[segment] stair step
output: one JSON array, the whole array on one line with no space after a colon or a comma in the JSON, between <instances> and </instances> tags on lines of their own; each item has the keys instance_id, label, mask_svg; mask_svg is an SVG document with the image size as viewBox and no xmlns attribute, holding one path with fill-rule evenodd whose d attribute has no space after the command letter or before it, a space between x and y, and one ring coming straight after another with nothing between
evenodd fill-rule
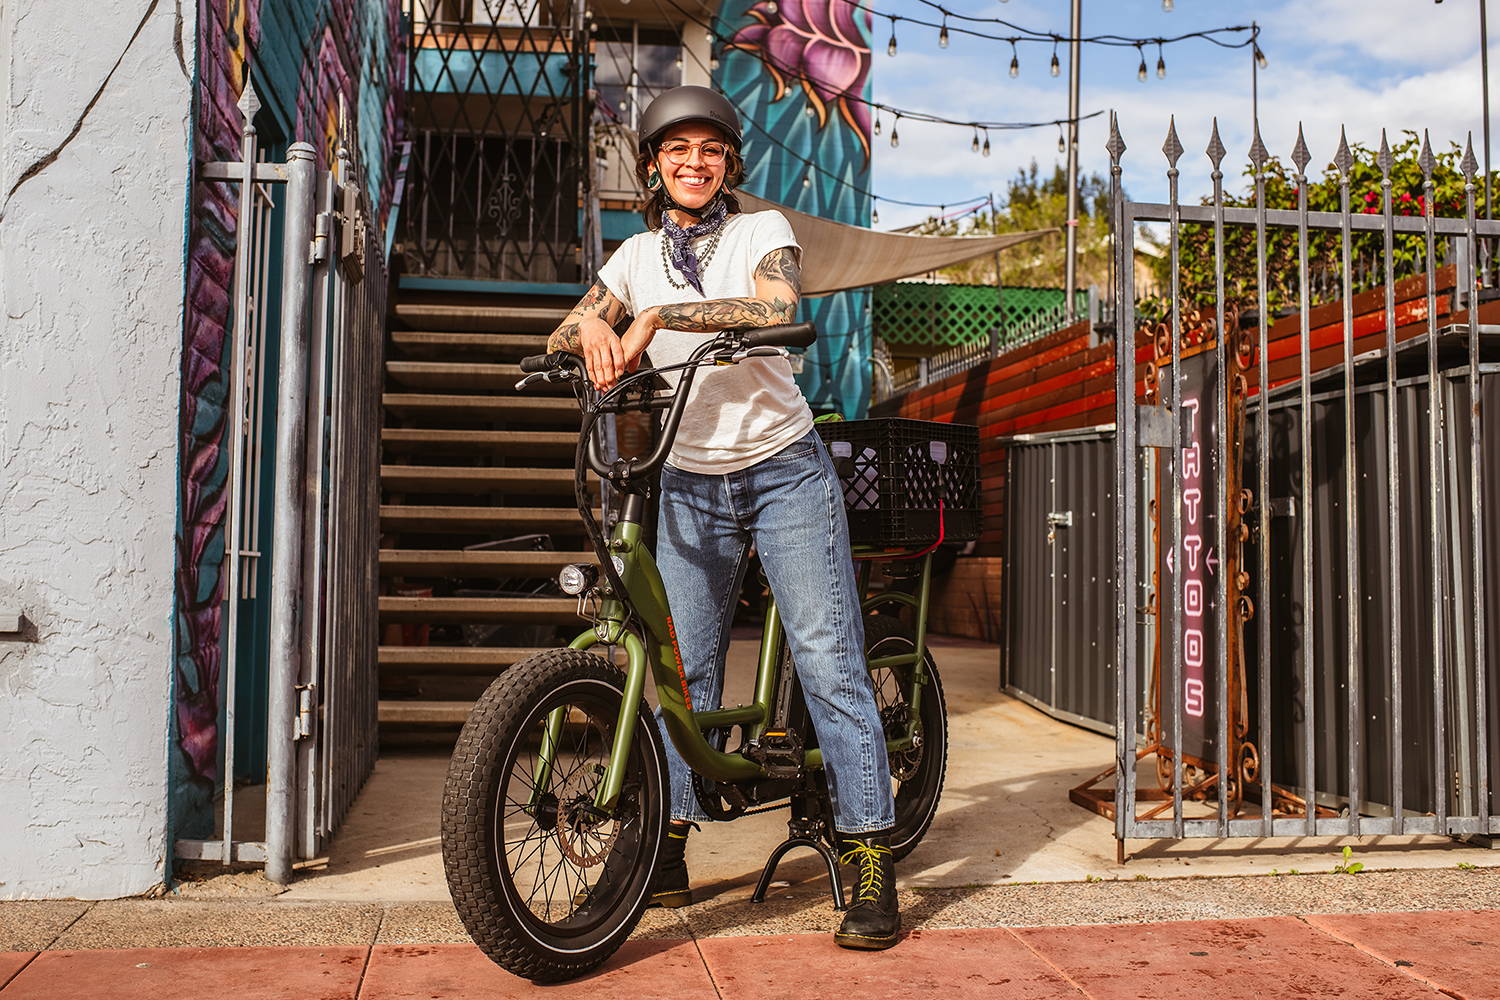
<instances>
[{"instance_id":1,"label":"stair step","mask_svg":"<svg viewBox=\"0 0 1500 1000\"><path fill-rule=\"evenodd\" d=\"M478 420L503 420L528 423L580 423L578 403L572 398L507 395L471 395L416 393L384 393L381 404L390 412L431 420L436 417Z\"/></svg>"},{"instance_id":2,"label":"stair step","mask_svg":"<svg viewBox=\"0 0 1500 1000\"><path fill-rule=\"evenodd\" d=\"M425 454L493 454L502 450L507 456L526 457L574 455L579 434L573 431L495 430L406 428L382 428L381 441L389 451L415 451Z\"/></svg>"},{"instance_id":3,"label":"stair step","mask_svg":"<svg viewBox=\"0 0 1500 1000\"><path fill-rule=\"evenodd\" d=\"M545 353L547 337L543 335L523 334L499 334L444 331L398 331L391 331L391 343L404 356L441 356L450 361L455 357L518 360L523 357Z\"/></svg>"},{"instance_id":4,"label":"stair step","mask_svg":"<svg viewBox=\"0 0 1500 1000\"><path fill-rule=\"evenodd\" d=\"M380 509L381 529L388 531L489 531L513 534L532 531L582 533L583 523L576 508L511 507L505 508L450 506L384 505Z\"/></svg>"},{"instance_id":5,"label":"stair step","mask_svg":"<svg viewBox=\"0 0 1500 1000\"><path fill-rule=\"evenodd\" d=\"M380 725L424 725L463 726L473 705L473 702L405 700L380 700L378 704L378 720Z\"/></svg>"},{"instance_id":6,"label":"stair step","mask_svg":"<svg viewBox=\"0 0 1500 1000\"><path fill-rule=\"evenodd\" d=\"M553 577L564 566L575 563L597 564L596 553L581 551L504 551L482 550L477 551L382 549L378 555L381 575L477 577L485 578L508 577Z\"/></svg>"},{"instance_id":7,"label":"stair step","mask_svg":"<svg viewBox=\"0 0 1500 1000\"><path fill-rule=\"evenodd\" d=\"M387 385L395 384L410 388L466 391L485 390L507 392L514 392L516 384L524 375L517 364L471 362L391 361L386 363ZM564 394L571 398L571 390L564 384L534 385L525 390L527 395Z\"/></svg>"},{"instance_id":8,"label":"stair step","mask_svg":"<svg viewBox=\"0 0 1500 1000\"><path fill-rule=\"evenodd\" d=\"M437 597L412 597L380 596L379 601L380 620L384 623L484 623L507 622L567 623L578 621L576 598L526 597L509 598Z\"/></svg>"},{"instance_id":9,"label":"stair step","mask_svg":"<svg viewBox=\"0 0 1500 1000\"><path fill-rule=\"evenodd\" d=\"M476 492L571 494L574 488L574 471L570 469L554 469L536 468L397 465L382 465L380 473L382 488L402 492L457 493ZM598 489L591 482L590 489Z\"/></svg>"},{"instance_id":10,"label":"stair step","mask_svg":"<svg viewBox=\"0 0 1500 1000\"><path fill-rule=\"evenodd\" d=\"M543 651L539 648L523 647L414 646L379 646L378 663L381 668L429 670L433 673L460 673L483 674L494 673Z\"/></svg>"},{"instance_id":11,"label":"stair step","mask_svg":"<svg viewBox=\"0 0 1500 1000\"><path fill-rule=\"evenodd\" d=\"M409 328L520 333L524 332L550 334L568 315L570 307L520 306L489 306L402 302L395 306L395 316Z\"/></svg>"}]
</instances>

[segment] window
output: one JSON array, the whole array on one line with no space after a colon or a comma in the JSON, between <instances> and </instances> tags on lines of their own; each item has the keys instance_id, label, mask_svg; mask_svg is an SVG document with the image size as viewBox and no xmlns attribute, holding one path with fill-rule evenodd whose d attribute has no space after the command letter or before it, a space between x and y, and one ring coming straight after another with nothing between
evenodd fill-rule
<instances>
[{"instance_id":1,"label":"window","mask_svg":"<svg viewBox=\"0 0 1500 1000\"><path fill-rule=\"evenodd\" d=\"M635 129L638 125L640 112L659 92L679 85L682 80L682 45L680 35L675 28L644 26L636 22L601 23L596 36L595 61L595 82L603 105L619 122Z\"/></svg>"}]
</instances>

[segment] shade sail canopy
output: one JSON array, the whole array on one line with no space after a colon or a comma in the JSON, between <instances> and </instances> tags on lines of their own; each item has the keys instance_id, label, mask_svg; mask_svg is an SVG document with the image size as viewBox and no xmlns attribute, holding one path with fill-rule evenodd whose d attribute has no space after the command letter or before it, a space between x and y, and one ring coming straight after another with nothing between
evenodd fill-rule
<instances>
[{"instance_id":1,"label":"shade sail canopy","mask_svg":"<svg viewBox=\"0 0 1500 1000\"><path fill-rule=\"evenodd\" d=\"M948 237L879 232L806 214L737 190L736 194L744 212L778 210L788 219L803 250L802 295L821 296L848 289L880 284L928 272L991 254L1058 230L1045 229L980 236Z\"/></svg>"}]
</instances>

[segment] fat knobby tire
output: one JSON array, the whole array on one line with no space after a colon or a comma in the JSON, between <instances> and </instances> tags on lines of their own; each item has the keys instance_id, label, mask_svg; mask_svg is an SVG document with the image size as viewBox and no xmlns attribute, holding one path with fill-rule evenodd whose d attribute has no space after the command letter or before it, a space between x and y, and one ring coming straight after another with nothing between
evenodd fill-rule
<instances>
[{"instance_id":1,"label":"fat knobby tire","mask_svg":"<svg viewBox=\"0 0 1500 1000\"><path fill-rule=\"evenodd\" d=\"M597 935L601 939L583 950L550 947L511 913L497 856L496 833L496 795L525 730L535 723L537 709L561 689L595 699L610 697L617 708L624 694L624 674L595 654L573 649L546 650L512 666L492 683L473 708L455 746L444 786L441 837L445 874L455 908L473 940L491 960L516 975L539 982L556 982L574 978L600 965L624 942L641 917L665 821L666 785L665 757L656 724L643 699L638 707L632 758L643 773L626 777L640 783L638 802L648 865L636 865L623 898L609 914Z\"/></svg>"}]
</instances>

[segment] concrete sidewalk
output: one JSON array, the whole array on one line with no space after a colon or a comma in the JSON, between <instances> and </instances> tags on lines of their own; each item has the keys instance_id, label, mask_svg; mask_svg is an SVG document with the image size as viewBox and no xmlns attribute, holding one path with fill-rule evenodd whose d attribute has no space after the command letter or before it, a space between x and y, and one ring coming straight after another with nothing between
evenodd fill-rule
<instances>
[{"instance_id":1,"label":"concrete sidewalk","mask_svg":"<svg viewBox=\"0 0 1500 1000\"><path fill-rule=\"evenodd\" d=\"M561 986L539 988L499 970L470 944L395 944L216 948L149 948L0 952L0 996L7 1000L197 1000L213 994L255 1000L449 1000L535 996L607 998L698 997L732 1000L770 995L897 998L952 995L1048 1000L1052 998L1261 1000L1281 996L1393 1000L1429 997L1500 998L1500 910L1476 910L1043 927L914 930L886 953L854 953L834 947L828 934L686 938L644 938L631 941L595 974Z\"/></svg>"}]
</instances>

